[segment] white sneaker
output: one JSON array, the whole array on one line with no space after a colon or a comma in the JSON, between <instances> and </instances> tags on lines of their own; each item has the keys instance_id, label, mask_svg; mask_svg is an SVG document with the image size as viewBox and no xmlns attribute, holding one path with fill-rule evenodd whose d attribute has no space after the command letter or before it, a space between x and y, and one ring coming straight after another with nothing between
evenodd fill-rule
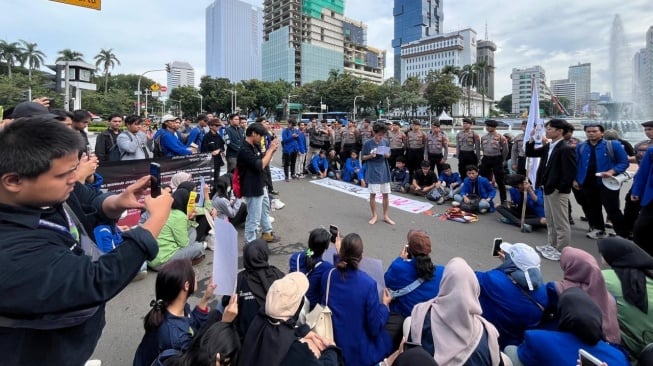
<instances>
[{"instance_id":1,"label":"white sneaker","mask_svg":"<svg viewBox=\"0 0 653 366\"><path fill-rule=\"evenodd\" d=\"M204 244L205 242L205 249L207 249L213 251L214 251L214 238L212 234L209 234L205 239Z\"/></svg>"},{"instance_id":2,"label":"white sneaker","mask_svg":"<svg viewBox=\"0 0 653 366\"><path fill-rule=\"evenodd\" d=\"M561 256L561 254L556 248L552 248L552 250L550 250L542 251L541 254L545 259L548 259L554 261L559 261Z\"/></svg>"},{"instance_id":3,"label":"white sneaker","mask_svg":"<svg viewBox=\"0 0 653 366\"><path fill-rule=\"evenodd\" d=\"M274 223L275 220L274 217L270 216L269 217L270 223Z\"/></svg>"},{"instance_id":4,"label":"white sneaker","mask_svg":"<svg viewBox=\"0 0 653 366\"><path fill-rule=\"evenodd\" d=\"M586 237L597 240L600 239L602 239L608 237L608 235L603 231L596 229L594 229L586 234Z\"/></svg>"},{"instance_id":5,"label":"white sneaker","mask_svg":"<svg viewBox=\"0 0 653 366\"><path fill-rule=\"evenodd\" d=\"M555 248L550 245L546 244L548 245L536 246L535 247L536 251L541 252L555 250Z\"/></svg>"}]
</instances>

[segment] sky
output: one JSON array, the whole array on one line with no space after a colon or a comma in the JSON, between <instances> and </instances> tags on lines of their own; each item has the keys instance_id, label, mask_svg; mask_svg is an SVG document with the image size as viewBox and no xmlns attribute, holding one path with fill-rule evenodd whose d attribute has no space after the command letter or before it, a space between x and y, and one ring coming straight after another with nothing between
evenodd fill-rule
<instances>
[{"instance_id":1,"label":"sky","mask_svg":"<svg viewBox=\"0 0 653 366\"><path fill-rule=\"evenodd\" d=\"M541 65L546 71L547 81L566 78L568 66L589 61L592 65L592 91L604 93L609 91L609 50L610 30L615 15L619 14L622 20L628 50L619 61L630 69L634 52L644 47L646 31L653 25L653 0L554 0L546 1L524 0L444 0L444 32L471 27L477 32L478 39L485 39L485 29L487 24L488 38L497 44L498 49L495 55L495 95L497 100L502 96L511 93L511 69ZM147 70L162 68L164 63L175 60L188 61L195 69L196 83L205 72L205 10L212 0L103 0L101 12L46 0L0 0L0 6L4 16L0 25L0 40L11 42L21 39L36 43L47 56L46 63L54 63L59 50L69 48L83 53L87 62L94 63L93 58L102 48L111 48L121 62L112 73L141 73ZM370 46L387 50L389 56L385 74L387 78L393 74L393 61L391 43L393 36L392 0L345 0L345 16L368 24L367 40ZM165 72L156 72L147 75L165 85ZM256 6L262 6L262 0L244 0Z\"/></svg>"}]
</instances>

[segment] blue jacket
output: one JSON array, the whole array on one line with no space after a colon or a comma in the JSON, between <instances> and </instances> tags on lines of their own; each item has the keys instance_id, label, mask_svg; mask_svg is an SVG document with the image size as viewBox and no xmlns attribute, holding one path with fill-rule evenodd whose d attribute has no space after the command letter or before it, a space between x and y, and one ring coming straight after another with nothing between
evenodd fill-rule
<instances>
[{"instance_id":1,"label":"blue jacket","mask_svg":"<svg viewBox=\"0 0 653 366\"><path fill-rule=\"evenodd\" d=\"M115 224L107 225L109 224L98 225L98 226L94 228L93 233L97 247L103 252L101 253L107 253L113 250L117 246L122 243L123 240L121 232Z\"/></svg>"},{"instance_id":2,"label":"blue jacket","mask_svg":"<svg viewBox=\"0 0 653 366\"><path fill-rule=\"evenodd\" d=\"M184 309L185 316L179 317L171 314L165 310L165 319L156 331L145 333L135 353L133 366L150 366L161 352L171 349L182 351L186 350L191 344L193 337L208 320L209 313L200 311L197 307L191 312L190 307L187 303Z\"/></svg>"},{"instance_id":3,"label":"blue jacket","mask_svg":"<svg viewBox=\"0 0 653 366\"><path fill-rule=\"evenodd\" d=\"M399 182L404 186L409 183L410 178L410 174L407 168L404 167L403 171L397 168L394 168L391 173L391 181L395 183L399 183Z\"/></svg>"},{"instance_id":4,"label":"blue jacket","mask_svg":"<svg viewBox=\"0 0 653 366\"><path fill-rule=\"evenodd\" d=\"M282 131L282 147L283 153L288 153L299 152L299 135L303 134L296 128L291 129L290 126ZM292 134L297 134L298 137L293 137Z\"/></svg>"},{"instance_id":5,"label":"blue jacket","mask_svg":"<svg viewBox=\"0 0 653 366\"><path fill-rule=\"evenodd\" d=\"M613 140L607 141L603 139L595 146L596 162L596 166L597 172L604 172L613 169L618 174L624 173L629 166L628 157L623 146L619 141ZM586 141L577 145L576 149L577 163L576 181L581 185L585 182L591 153L590 143ZM609 157L607 149L607 142L611 142L613 149L614 161ZM600 177L593 177L596 179L602 184Z\"/></svg>"},{"instance_id":6,"label":"blue jacket","mask_svg":"<svg viewBox=\"0 0 653 366\"><path fill-rule=\"evenodd\" d=\"M326 156L322 159L319 154L315 154L313 158L312 159L311 164L315 172L327 171L329 165Z\"/></svg>"},{"instance_id":7,"label":"blue jacket","mask_svg":"<svg viewBox=\"0 0 653 366\"><path fill-rule=\"evenodd\" d=\"M390 311L393 313L398 313L405 317L409 317L415 304L432 299L438 295L440 283L444 272L444 266L434 266L433 279L423 283L417 288L411 292L405 295L392 300L390 304ZM417 279L417 272L414 260L407 260L398 256L390 265L384 276L386 287L392 290L399 290L409 285Z\"/></svg>"},{"instance_id":8,"label":"blue jacket","mask_svg":"<svg viewBox=\"0 0 653 366\"><path fill-rule=\"evenodd\" d=\"M544 195L542 187L535 189L535 193L537 197L537 202L533 201L530 195L531 194L527 194L527 208L533 212L539 219L545 217L544 202ZM513 187L512 186L509 190L512 202L517 205L521 205L523 198L524 193Z\"/></svg>"},{"instance_id":9,"label":"blue jacket","mask_svg":"<svg viewBox=\"0 0 653 366\"><path fill-rule=\"evenodd\" d=\"M391 352L392 344L390 337L384 327L389 318L389 309L379 301L376 282L365 272L348 268L343 274L337 269L332 273L328 306L332 312L333 326L335 342L342 350L346 366L369 366L379 363ZM324 272L322 279L322 288L327 289L328 272ZM327 302L325 292L321 302L324 306Z\"/></svg>"},{"instance_id":10,"label":"blue jacket","mask_svg":"<svg viewBox=\"0 0 653 366\"><path fill-rule=\"evenodd\" d=\"M300 131L299 133L298 144L298 152L301 154L305 154L307 153L307 149L306 136L303 132Z\"/></svg>"},{"instance_id":11,"label":"blue jacket","mask_svg":"<svg viewBox=\"0 0 653 366\"><path fill-rule=\"evenodd\" d=\"M446 183L447 187L450 187L452 183L458 183L459 186L462 183L461 178L458 172L454 172L453 171L451 175L448 175L443 172L442 171L439 175L439 181L444 182Z\"/></svg>"},{"instance_id":12,"label":"blue jacket","mask_svg":"<svg viewBox=\"0 0 653 366\"><path fill-rule=\"evenodd\" d=\"M611 366L628 366L629 363L624 353L620 350L604 341L600 341L595 345L591 345L584 343L573 334L564 332L544 330L526 330L524 337L524 341L518 348L517 353L524 366L532 366L551 365L572 366L576 365L578 354L578 350L581 348L587 351L595 357Z\"/></svg>"},{"instance_id":13,"label":"blue jacket","mask_svg":"<svg viewBox=\"0 0 653 366\"><path fill-rule=\"evenodd\" d=\"M501 270L496 269L485 272L476 272L481 291L479 299L483 311L482 316L496 326L500 334L499 343L501 349L508 345L518 345L523 341L524 331L537 327L543 314L537 305L523 293L517 285L512 283L511 279ZM546 309L549 302L545 285L541 285L537 290L529 292L530 296Z\"/></svg>"},{"instance_id":14,"label":"blue jacket","mask_svg":"<svg viewBox=\"0 0 653 366\"><path fill-rule=\"evenodd\" d=\"M490 212L494 212L494 204L493 200L496 195L496 190L493 186L488 179L481 176L478 176L476 180L478 184L478 189L477 194L483 199L488 199L490 206ZM468 177L464 179L461 190L459 194L463 196L471 194L474 192L474 186L475 182L472 182Z\"/></svg>"},{"instance_id":15,"label":"blue jacket","mask_svg":"<svg viewBox=\"0 0 653 366\"><path fill-rule=\"evenodd\" d=\"M324 291L322 287L322 277L324 273L329 271L334 266L330 262L324 261L320 257L315 259L320 261L315 266L312 271L308 272L306 266L306 253L302 251L292 254L289 260L289 272L301 271L302 273L306 274L309 281L309 288L306 294L306 298L309 300L310 310L314 308L316 304L320 303ZM299 261L299 267L297 266Z\"/></svg>"},{"instance_id":16,"label":"blue jacket","mask_svg":"<svg viewBox=\"0 0 653 366\"><path fill-rule=\"evenodd\" d=\"M359 160L357 159L353 160L352 158L348 158L345 163L345 166L343 176L343 181L350 182L355 178L358 178L358 173L354 171L356 170L355 169L361 170L361 164Z\"/></svg>"},{"instance_id":17,"label":"blue jacket","mask_svg":"<svg viewBox=\"0 0 653 366\"><path fill-rule=\"evenodd\" d=\"M199 126L195 126L190 132L187 138L187 141L185 145L188 147L189 146L193 143L195 143L198 147L198 148L202 146L202 142L206 133L205 133L204 129Z\"/></svg>"},{"instance_id":18,"label":"blue jacket","mask_svg":"<svg viewBox=\"0 0 653 366\"><path fill-rule=\"evenodd\" d=\"M160 128L155 134L153 138L156 139L160 137L160 144L164 153L166 157L170 157L184 155L191 155L192 153L181 141L175 133L171 132L164 128Z\"/></svg>"},{"instance_id":19,"label":"blue jacket","mask_svg":"<svg viewBox=\"0 0 653 366\"><path fill-rule=\"evenodd\" d=\"M631 196L639 196L641 206L647 206L653 199L653 147L647 150L640 162L639 168L634 178L632 187Z\"/></svg>"}]
</instances>

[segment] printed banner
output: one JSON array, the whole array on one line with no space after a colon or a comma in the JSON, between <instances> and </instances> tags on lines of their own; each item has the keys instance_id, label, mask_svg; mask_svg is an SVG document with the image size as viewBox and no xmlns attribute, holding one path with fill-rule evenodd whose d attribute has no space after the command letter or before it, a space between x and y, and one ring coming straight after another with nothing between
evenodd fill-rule
<instances>
[{"instance_id":1,"label":"printed banner","mask_svg":"<svg viewBox=\"0 0 653 366\"><path fill-rule=\"evenodd\" d=\"M366 200L369 200L369 189L349 183L328 178L323 178L325 179L313 180L310 182L320 186L331 189ZM415 214L424 212L434 207L431 203L412 199L401 196L390 194L389 197L389 205L392 207ZM382 195L376 194L376 200L379 204L382 202Z\"/></svg>"}]
</instances>

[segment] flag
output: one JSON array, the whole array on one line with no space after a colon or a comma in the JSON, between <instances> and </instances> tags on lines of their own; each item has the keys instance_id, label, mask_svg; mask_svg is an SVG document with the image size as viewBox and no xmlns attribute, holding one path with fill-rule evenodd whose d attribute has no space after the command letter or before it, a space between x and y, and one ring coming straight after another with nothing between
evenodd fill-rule
<instances>
[{"instance_id":1,"label":"flag","mask_svg":"<svg viewBox=\"0 0 653 366\"><path fill-rule=\"evenodd\" d=\"M535 142L535 148L541 147L544 134L544 130L543 121L540 117L539 102L539 80L534 77L531 79L532 83L532 94L527 124L524 136L523 147L525 150L526 144L530 139L531 135ZM527 158L526 165L529 180L535 185L537 171L540 160L539 158Z\"/></svg>"}]
</instances>

